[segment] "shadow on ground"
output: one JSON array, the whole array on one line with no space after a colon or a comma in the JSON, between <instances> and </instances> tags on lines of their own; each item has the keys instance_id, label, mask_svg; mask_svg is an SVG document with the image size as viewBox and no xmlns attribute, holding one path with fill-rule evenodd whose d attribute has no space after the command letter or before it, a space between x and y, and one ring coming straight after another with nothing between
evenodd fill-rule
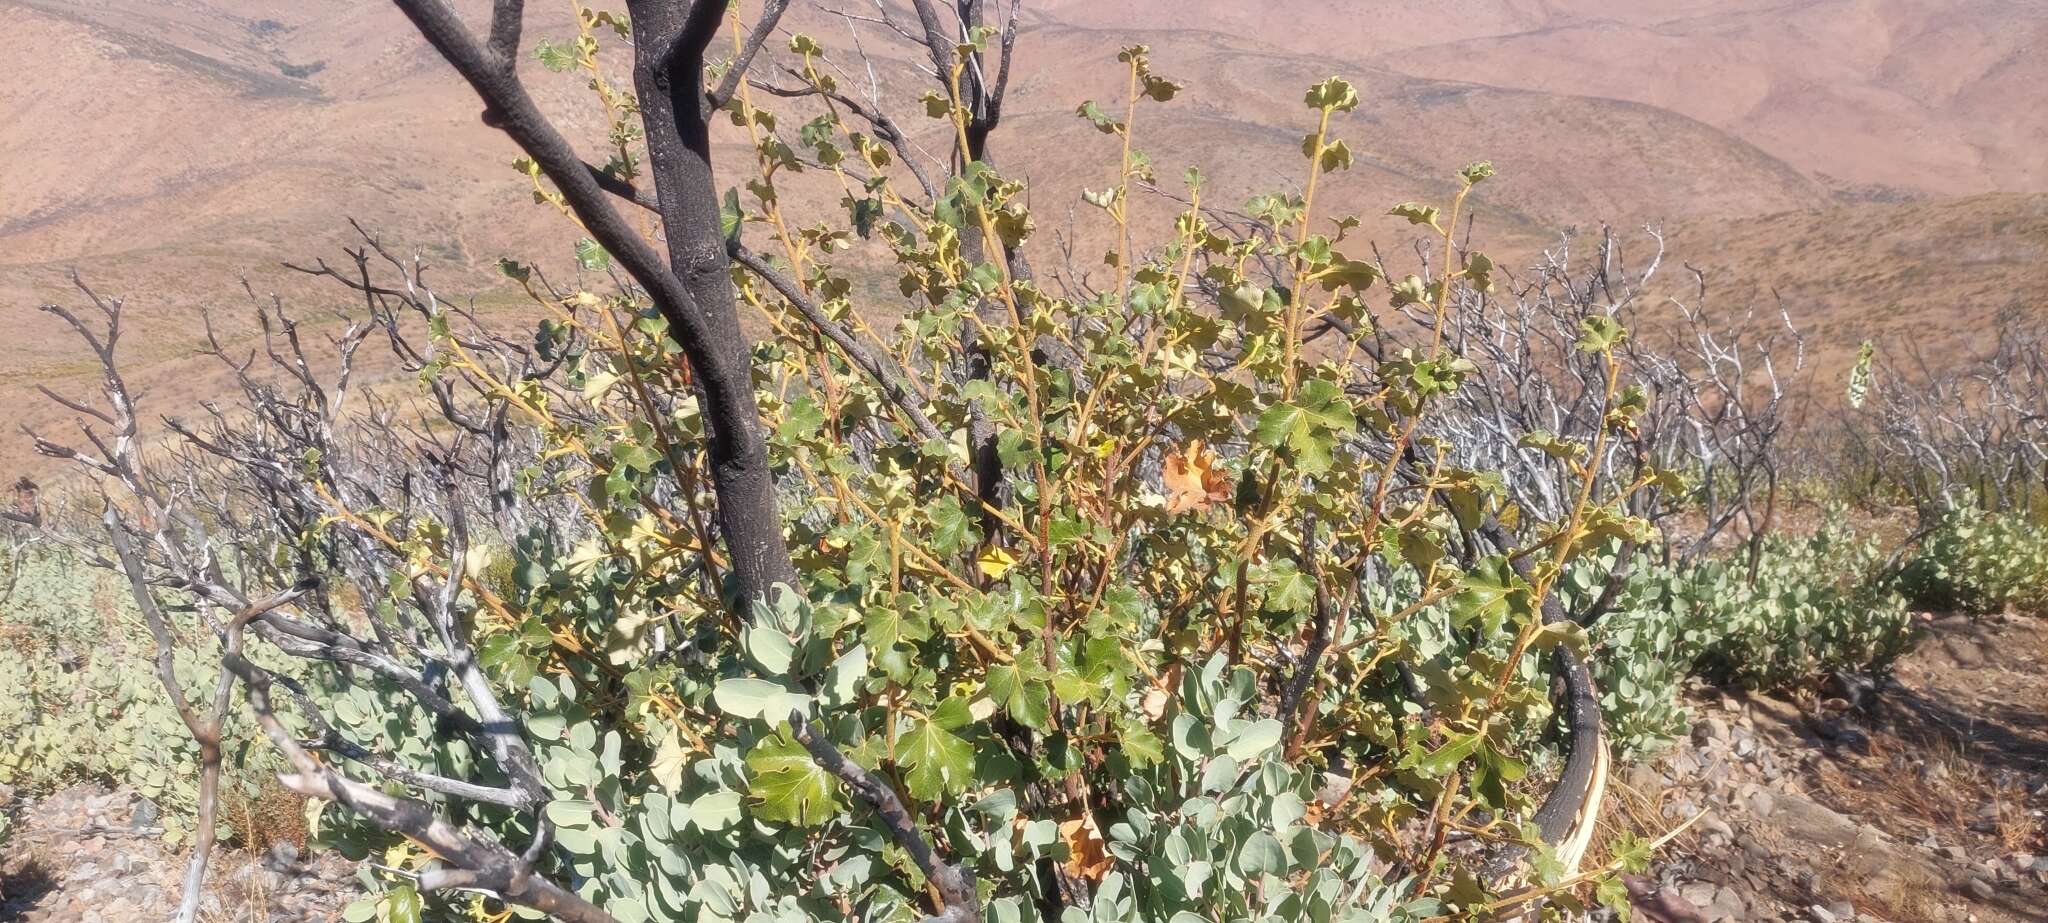
<instances>
[{"instance_id":1,"label":"shadow on ground","mask_svg":"<svg viewBox=\"0 0 2048 923\"><path fill-rule=\"evenodd\" d=\"M38 860L29 859L12 868L0 873L0 923L8 923L19 920L29 911L35 908L44 897L56 887L56 881Z\"/></svg>"}]
</instances>

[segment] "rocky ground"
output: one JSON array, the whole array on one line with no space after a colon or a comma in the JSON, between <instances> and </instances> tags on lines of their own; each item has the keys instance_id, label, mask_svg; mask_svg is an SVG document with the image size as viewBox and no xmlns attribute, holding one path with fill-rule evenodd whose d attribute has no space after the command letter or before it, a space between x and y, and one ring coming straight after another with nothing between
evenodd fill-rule
<instances>
[{"instance_id":1,"label":"rocky ground","mask_svg":"<svg viewBox=\"0 0 2048 923\"><path fill-rule=\"evenodd\" d=\"M77 786L38 800L8 805L14 821L0 855L0 921L26 923L162 923L179 900L186 853L165 846L153 807L133 795ZM353 899L353 865L333 856L304 856L289 840L279 840L263 851L223 850L212 863L199 917L205 923L309 923L341 919L340 909Z\"/></svg>"},{"instance_id":2,"label":"rocky ground","mask_svg":"<svg viewBox=\"0 0 2048 923\"><path fill-rule=\"evenodd\" d=\"M1700 819L1659 854L1648 875L1629 880L1639 919L1655 923L1771 922L1776 923L2013 923L2048 920L2048 670L2048 621L2013 618L1925 620L1926 639L1882 689L1840 684L1832 694L1790 698L1705 691L1699 697L1693 742L1618 773L1610 787L1606 832L1660 833L1697 814ZM8 808L15 822L0 853L0 923L158 923L177 899L184 854L163 846L150 807L131 795L79 787ZM214 862L202 918L210 923L295 923L338 920L355 887L352 865L333 856L304 856L285 839L264 850L227 850Z\"/></svg>"},{"instance_id":3,"label":"rocky ground","mask_svg":"<svg viewBox=\"0 0 2048 923\"><path fill-rule=\"evenodd\" d=\"M1693 744L1621 773L1612 823L1654 834L1702 811L1701 819L1656 859L1649 876L1630 880L1640 918L1656 923L1771 921L1810 923L1962 921L2048 921L2048 671L2048 622L2007 617L1979 619L1923 619L1928 636L1882 689L1839 683L1831 695L1799 698L1708 694L1698 708Z\"/></svg>"}]
</instances>

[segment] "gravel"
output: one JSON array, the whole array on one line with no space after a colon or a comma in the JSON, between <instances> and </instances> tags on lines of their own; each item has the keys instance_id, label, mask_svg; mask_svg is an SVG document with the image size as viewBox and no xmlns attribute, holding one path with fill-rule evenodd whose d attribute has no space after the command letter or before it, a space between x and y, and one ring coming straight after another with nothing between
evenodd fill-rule
<instances>
[{"instance_id":1,"label":"gravel","mask_svg":"<svg viewBox=\"0 0 2048 923\"><path fill-rule=\"evenodd\" d=\"M130 792L107 792L79 785L40 799L8 806L15 821L0 849L0 920L15 923L161 923L178 902L188 853L165 844L154 805ZM355 897L354 865L332 854L302 855L296 844L281 841L264 852L220 848L212 859L202 901L202 919L233 920L239 923L298 923L339 918L339 910Z\"/></svg>"}]
</instances>

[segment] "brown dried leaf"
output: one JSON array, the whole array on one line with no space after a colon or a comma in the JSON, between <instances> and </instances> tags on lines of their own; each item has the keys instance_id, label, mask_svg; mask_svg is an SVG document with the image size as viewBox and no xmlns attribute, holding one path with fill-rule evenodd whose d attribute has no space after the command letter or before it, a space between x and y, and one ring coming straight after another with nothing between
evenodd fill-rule
<instances>
[{"instance_id":1,"label":"brown dried leaf","mask_svg":"<svg viewBox=\"0 0 2048 923\"><path fill-rule=\"evenodd\" d=\"M1168 455L1163 464L1162 478L1167 494L1167 513L1172 514L1199 509L1231 498L1231 487L1228 477L1218 468L1219 458L1198 439L1191 441L1180 451Z\"/></svg>"},{"instance_id":2,"label":"brown dried leaf","mask_svg":"<svg viewBox=\"0 0 2048 923\"><path fill-rule=\"evenodd\" d=\"M1092 881L1100 881L1111 867L1112 861L1106 851L1106 843L1091 814L1085 812L1080 818L1063 822L1059 828L1062 839L1068 846L1069 856L1063 865L1068 873Z\"/></svg>"}]
</instances>

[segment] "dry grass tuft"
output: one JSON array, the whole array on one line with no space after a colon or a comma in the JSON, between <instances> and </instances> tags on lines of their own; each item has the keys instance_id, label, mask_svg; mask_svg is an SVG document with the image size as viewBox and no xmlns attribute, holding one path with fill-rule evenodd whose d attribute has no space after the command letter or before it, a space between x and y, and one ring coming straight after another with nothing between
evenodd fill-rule
<instances>
[{"instance_id":1,"label":"dry grass tuft","mask_svg":"<svg viewBox=\"0 0 2048 923\"><path fill-rule=\"evenodd\" d=\"M281 842L288 843L303 853L309 834L306 822L303 797L287 790L273 778L265 777L257 794L252 799L237 792L223 792L221 809L233 832L231 842L246 849L264 851Z\"/></svg>"},{"instance_id":2,"label":"dry grass tuft","mask_svg":"<svg viewBox=\"0 0 2048 923\"><path fill-rule=\"evenodd\" d=\"M1689 818L1671 818L1664 810L1677 796L1676 790L1664 784L1662 778L1651 772L1632 773L1610 775L1595 835L1581 863L1581 869L1599 868L1614 858L1608 845L1624 834L1632 834L1646 841L1661 836ZM1696 827L1680 836L1668 849L1678 849L1694 844L1698 835Z\"/></svg>"},{"instance_id":3,"label":"dry grass tuft","mask_svg":"<svg viewBox=\"0 0 2048 923\"><path fill-rule=\"evenodd\" d=\"M2038 853L2048 846L2048 830L2044 830L2043 819L2028 807L2028 793L2024 787L2014 782L1994 787L1991 794L1996 832L2002 846L2008 853Z\"/></svg>"},{"instance_id":4,"label":"dry grass tuft","mask_svg":"<svg viewBox=\"0 0 2048 923\"><path fill-rule=\"evenodd\" d=\"M1930 876L1913 870L1901 870L1896 874L1886 875L1869 882L1857 899L1851 899L1860 914L1886 920L1935 920L1943 918L1944 906L1936 896L1945 892L1943 884Z\"/></svg>"}]
</instances>

